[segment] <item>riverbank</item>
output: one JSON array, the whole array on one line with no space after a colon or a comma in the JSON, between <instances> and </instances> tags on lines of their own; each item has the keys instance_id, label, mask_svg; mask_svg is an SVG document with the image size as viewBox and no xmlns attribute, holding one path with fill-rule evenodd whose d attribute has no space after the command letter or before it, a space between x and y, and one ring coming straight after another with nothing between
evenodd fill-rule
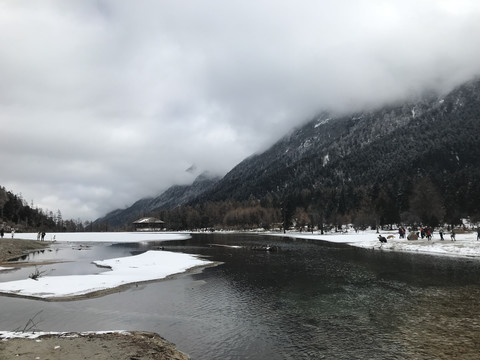
<instances>
[{"instance_id":1,"label":"riverbank","mask_svg":"<svg viewBox=\"0 0 480 360\"><path fill-rule=\"evenodd\" d=\"M34 240L26 240L14 238L2 238L0 241L0 264L12 259L16 258L34 251L42 250L48 247L50 244L49 242L45 242Z\"/></svg>"},{"instance_id":2,"label":"riverbank","mask_svg":"<svg viewBox=\"0 0 480 360\"><path fill-rule=\"evenodd\" d=\"M23 333L12 333L0 332L0 359L50 359L89 360L93 359L112 360L188 360L189 356L177 350L175 346L155 333L135 331L131 332L83 333L59 333L31 334L22 337Z\"/></svg>"},{"instance_id":3,"label":"riverbank","mask_svg":"<svg viewBox=\"0 0 480 360\"><path fill-rule=\"evenodd\" d=\"M311 233L287 232L286 234L272 233L270 235L323 241L348 244L348 245L368 249L384 251L390 251L416 253L447 256L480 258L480 241L477 240L477 232L469 230L465 231L456 230L454 241L449 234L445 234L443 241L438 233L434 233L432 239L428 240L427 238L415 240L408 240L404 238L399 238L398 232L392 230L377 233L376 231L354 231L322 234L316 233ZM387 239L387 243L381 243L378 238L379 234Z\"/></svg>"},{"instance_id":4,"label":"riverbank","mask_svg":"<svg viewBox=\"0 0 480 360\"><path fill-rule=\"evenodd\" d=\"M176 349L175 345L167 341L155 333L134 331L135 332L94 332L82 334L76 333L50 333L14 332L0 331L0 359L59 359L82 360L92 359L113 360L129 360L133 359L142 360L189 360L188 356ZM34 251L40 251L48 247L52 243L32 240L5 238L0 240L0 267L9 265L7 261Z\"/></svg>"}]
</instances>

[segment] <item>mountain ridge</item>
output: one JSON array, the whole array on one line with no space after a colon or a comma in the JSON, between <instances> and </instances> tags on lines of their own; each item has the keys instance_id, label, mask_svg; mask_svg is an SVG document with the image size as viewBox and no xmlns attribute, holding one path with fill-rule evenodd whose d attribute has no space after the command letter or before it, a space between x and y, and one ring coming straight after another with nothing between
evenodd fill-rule
<instances>
[{"instance_id":1,"label":"mountain ridge","mask_svg":"<svg viewBox=\"0 0 480 360\"><path fill-rule=\"evenodd\" d=\"M145 198L138 200L130 206L125 209L117 209L96 220L93 225L108 223L108 225L116 228L129 225L132 222L140 217L149 215L153 211L159 209L164 209L169 210L185 204L190 200L210 188L213 184L219 180L218 176L213 175L208 172L203 172L189 185L176 185L172 186L158 196Z\"/></svg>"},{"instance_id":2,"label":"mountain ridge","mask_svg":"<svg viewBox=\"0 0 480 360\"><path fill-rule=\"evenodd\" d=\"M337 116L324 111L303 125L291 131L262 153L249 156L234 167L223 177L186 197L182 197L183 191L169 190L170 202L156 201L154 210L171 208L170 204L197 206L205 202L242 201L251 198L261 200L268 196L276 199L275 206L283 206L313 208L331 221L337 221L338 216L349 216L351 221L358 213L368 210L376 214L377 222L401 222L403 214L412 212L410 202L421 179L428 178L436 192L442 194L442 212L435 215L451 222L463 214L480 214L480 187L480 156L479 142L477 138L480 134L480 78L475 78L442 95L429 94L420 100L395 103L379 108ZM419 210L414 210L415 216L420 217ZM390 213L382 217L376 213Z\"/></svg>"},{"instance_id":3,"label":"mountain ridge","mask_svg":"<svg viewBox=\"0 0 480 360\"><path fill-rule=\"evenodd\" d=\"M222 183L243 178L248 172L252 177L252 172L258 177L268 179L265 174L273 171L274 158L284 163L286 169L291 169L296 176L300 176L299 167L306 159L309 164L320 162L324 165L327 159L329 164L317 167L317 172L325 167L332 167L334 163L336 169L348 173L347 169L339 163L348 156L357 154L363 149L373 146L377 148L381 146L380 141L385 141L386 137L398 131L408 129L406 136L412 136L412 130L418 137L418 142L428 142L423 133L432 129L421 128L428 125L427 117L434 121L438 121L452 132L452 126L445 126L445 116L452 110L457 111L469 101L464 97L471 93L465 93L464 88L460 87L447 95L425 101L386 107L379 110L361 113L357 113L326 122L326 114L314 119L292 133L283 138L262 154L242 162L232 169L215 187L215 191L221 191ZM396 150L402 150L412 145L412 139L405 139L402 135L397 133L392 137L390 146ZM478 80L466 83L476 95L476 106L478 107L480 88ZM402 151L402 156L396 157L408 159L408 154ZM278 188L286 185L280 181L277 181ZM450 138L449 134L442 130L442 135ZM205 192L202 197L214 195ZM471 126L473 132L479 127ZM213 199L223 197L216 194ZM405 144L400 144L401 138ZM385 152L391 155L391 151Z\"/></svg>"}]
</instances>

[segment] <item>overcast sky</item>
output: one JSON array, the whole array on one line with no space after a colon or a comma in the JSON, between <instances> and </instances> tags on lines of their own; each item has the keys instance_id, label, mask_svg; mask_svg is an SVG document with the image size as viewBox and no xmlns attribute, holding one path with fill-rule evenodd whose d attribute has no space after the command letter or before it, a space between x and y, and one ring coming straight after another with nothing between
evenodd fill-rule
<instances>
[{"instance_id":1,"label":"overcast sky","mask_svg":"<svg viewBox=\"0 0 480 360\"><path fill-rule=\"evenodd\" d=\"M300 125L323 109L342 111L380 104L420 93L425 89L439 89L443 91L480 73L480 2L460 0L254 0L150 0L43 0L0 0L0 185L17 194L21 193L27 202L55 213L60 209L64 218L93 220L116 208L124 208L140 198L159 194L171 185L188 183L205 170L223 175L247 156L264 150L292 128ZM197 170L186 172L193 164Z\"/></svg>"}]
</instances>

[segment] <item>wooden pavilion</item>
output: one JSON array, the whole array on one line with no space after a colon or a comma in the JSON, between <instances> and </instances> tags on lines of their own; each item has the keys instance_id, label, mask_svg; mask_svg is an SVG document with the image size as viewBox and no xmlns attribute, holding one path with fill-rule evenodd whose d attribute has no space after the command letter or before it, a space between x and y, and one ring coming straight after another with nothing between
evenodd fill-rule
<instances>
[{"instance_id":1,"label":"wooden pavilion","mask_svg":"<svg viewBox=\"0 0 480 360\"><path fill-rule=\"evenodd\" d=\"M136 232L137 231L159 231L164 229L164 221L161 220L153 217L143 217L133 222L134 227Z\"/></svg>"}]
</instances>

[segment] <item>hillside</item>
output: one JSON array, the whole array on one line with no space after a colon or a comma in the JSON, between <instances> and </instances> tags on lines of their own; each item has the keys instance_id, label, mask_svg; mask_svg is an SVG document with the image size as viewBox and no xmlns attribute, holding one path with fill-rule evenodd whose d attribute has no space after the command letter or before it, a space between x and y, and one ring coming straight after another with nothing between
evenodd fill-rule
<instances>
[{"instance_id":1,"label":"hillside","mask_svg":"<svg viewBox=\"0 0 480 360\"><path fill-rule=\"evenodd\" d=\"M98 219L94 222L94 226L100 226L102 223L109 227L118 228L125 226L129 226L132 222L141 217L148 215L152 212L159 209L169 210L185 204L195 198L199 196L205 191L209 190L220 178L213 176L206 172L198 176L191 185L176 185L171 187L159 195L159 196L141 199L137 201L132 205L125 209L117 209Z\"/></svg>"},{"instance_id":2,"label":"hillside","mask_svg":"<svg viewBox=\"0 0 480 360\"><path fill-rule=\"evenodd\" d=\"M282 218L271 221L299 222L300 217L304 223L314 224L353 222L360 226L396 223L423 223L434 225L441 221L456 223L461 216L478 216L480 212L480 154L478 137L480 133L480 80L474 79L441 96L430 95L417 101L391 105L373 110L340 116L323 113L281 139L268 150L245 159L220 180L197 192L185 197L183 189L172 188L168 193L168 201L157 201L149 209L171 209L170 204L186 204L192 207L200 207L207 203L223 203L223 209L232 210L231 202L243 202L256 198L264 208L275 208L282 211ZM211 226L220 221L219 214L214 222L202 208L203 226ZM226 209L225 202L230 204Z\"/></svg>"},{"instance_id":3,"label":"hillside","mask_svg":"<svg viewBox=\"0 0 480 360\"><path fill-rule=\"evenodd\" d=\"M419 102L387 107L375 111L353 114L338 118L332 118L327 114L323 114L286 136L264 153L250 157L231 170L215 187L212 191L203 195L214 201L230 197L239 199L251 195L262 196L269 191L277 192L290 187L307 186L314 187L352 183L360 185L384 180L392 176L399 175L405 171L427 174L437 170L451 173L470 165L478 165L477 135L480 122L480 98L479 81L475 81L462 86L446 96L433 98Z\"/></svg>"},{"instance_id":4,"label":"hillside","mask_svg":"<svg viewBox=\"0 0 480 360\"><path fill-rule=\"evenodd\" d=\"M444 217L447 222L454 222L461 216L480 214L480 154L478 137L480 133L480 81L475 79L442 96L430 96L419 101L393 105L366 112L352 114L336 118L324 113L286 136L265 152L246 159L229 172L212 190L203 194L197 201L223 201L229 199L242 200L252 196L261 199L268 195L278 199L291 207L312 207L324 217L334 221L336 217L346 215L353 217L361 211L380 214L377 223L400 222L402 213L406 217L413 214L423 222L429 216L411 208L412 195L419 186L431 187L435 194L441 194L438 205L431 202L438 196L425 201L442 209L435 217Z\"/></svg>"},{"instance_id":5,"label":"hillside","mask_svg":"<svg viewBox=\"0 0 480 360\"><path fill-rule=\"evenodd\" d=\"M51 212L45 212L44 210L31 206L23 199L21 195L17 195L0 186L0 228L9 232L13 229L16 231L42 231L56 229L63 229L64 226L75 226L72 221L64 222L59 209L57 215L55 215Z\"/></svg>"}]
</instances>

